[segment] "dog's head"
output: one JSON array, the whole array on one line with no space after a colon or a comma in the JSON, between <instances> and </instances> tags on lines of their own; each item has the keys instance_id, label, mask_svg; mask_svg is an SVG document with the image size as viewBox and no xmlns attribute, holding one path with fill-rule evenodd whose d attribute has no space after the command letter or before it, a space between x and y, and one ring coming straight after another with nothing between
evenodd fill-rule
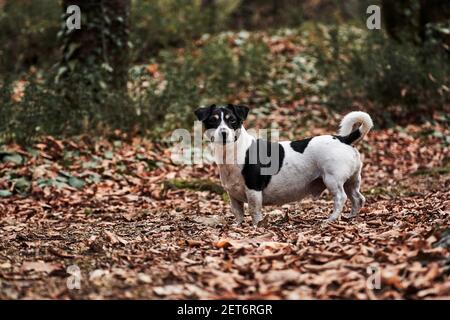
<instances>
[{"instance_id":1,"label":"dog's head","mask_svg":"<svg viewBox=\"0 0 450 320\"><path fill-rule=\"evenodd\" d=\"M202 121L205 127L207 137L213 142L224 144L233 143L238 140L243 121L247 118L249 107L230 104L223 106L217 106L213 104L212 106L199 108L195 112L198 120Z\"/></svg>"}]
</instances>

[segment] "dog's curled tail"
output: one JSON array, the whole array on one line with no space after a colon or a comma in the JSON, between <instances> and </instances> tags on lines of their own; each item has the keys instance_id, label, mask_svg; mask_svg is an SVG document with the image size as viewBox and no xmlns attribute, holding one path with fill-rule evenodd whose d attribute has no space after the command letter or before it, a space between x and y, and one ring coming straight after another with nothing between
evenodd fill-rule
<instances>
[{"instance_id":1,"label":"dog's curled tail","mask_svg":"<svg viewBox=\"0 0 450 320\"><path fill-rule=\"evenodd\" d=\"M353 111L344 116L340 124L339 137L341 141L347 144L353 144L359 142L370 130L373 126L373 122L371 118L367 113L359 111Z\"/></svg>"}]
</instances>

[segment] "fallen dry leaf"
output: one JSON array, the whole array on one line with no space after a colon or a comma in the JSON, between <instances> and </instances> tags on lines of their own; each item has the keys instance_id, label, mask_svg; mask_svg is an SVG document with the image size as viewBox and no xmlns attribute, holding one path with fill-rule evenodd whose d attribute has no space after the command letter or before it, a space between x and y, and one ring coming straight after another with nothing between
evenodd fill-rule
<instances>
[{"instance_id":1,"label":"fallen dry leaf","mask_svg":"<svg viewBox=\"0 0 450 320\"><path fill-rule=\"evenodd\" d=\"M54 263L47 263L43 261L35 261L33 262L24 262L21 269L24 271L30 271L41 272L50 273L56 270L60 270L62 266L58 264Z\"/></svg>"},{"instance_id":2,"label":"fallen dry leaf","mask_svg":"<svg viewBox=\"0 0 450 320\"><path fill-rule=\"evenodd\" d=\"M306 199L300 203L265 208L265 227L254 228L247 213L242 226L235 226L228 199L216 191L165 187L180 181L199 181L220 184L216 167L211 165L179 166L172 163L168 146L138 137L120 137L115 141L89 138L69 139L43 138L33 146L34 156L18 145L4 145L4 149L20 155L22 162L0 162L0 189L6 197L0 197L0 281L8 290L0 290L0 299L54 298L69 299L206 299L217 298L240 299L435 299L450 297L448 267L450 244L450 223L449 200L448 145L429 132L439 132L443 137L450 136L449 129L437 123L371 131L369 135L357 148L364 157L362 191L367 201L359 215L352 219L344 218L325 227L322 222L329 216L333 205L328 193L316 200ZM305 108L289 104L266 115L248 117L251 123L262 128L276 122L287 139L334 132L340 118L326 108L313 104ZM70 265L82 276L82 290L60 291L69 276ZM381 276L381 289L370 289L367 285L370 267L376 267ZM316 117L309 127L293 125L292 120L312 116ZM290 45L274 42L274 51L290 52ZM20 195L15 188L31 183L28 194ZM349 213L349 203L343 212Z\"/></svg>"}]
</instances>

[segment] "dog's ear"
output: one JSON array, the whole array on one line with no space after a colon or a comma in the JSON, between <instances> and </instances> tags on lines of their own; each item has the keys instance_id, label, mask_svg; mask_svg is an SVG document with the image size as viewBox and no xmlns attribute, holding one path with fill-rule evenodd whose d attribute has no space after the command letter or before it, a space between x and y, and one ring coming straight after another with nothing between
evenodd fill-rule
<instances>
[{"instance_id":1,"label":"dog's ear","mask_svg":"<svg viewBox=\"0 0 450 320\"><path fill-rule=\"evenodd\" d=\"M215 107L215 104L212 105L208 107L202 107L195 110L194 112L197 117L199 121L203 121L207 119L211 113L213 108Z\"/></svg>"},{"instance_id":2,"label":"dog's ear","mask_svg":"<svg viewBox=\"0 0 450 320\"><path fill-rule=\"evenodd\" d=\"M249 112L249 108L246 106L242 106L230 104L227 107L231 109L240 120L243 121L247 118Z\"/></svg>"}]
</instances>

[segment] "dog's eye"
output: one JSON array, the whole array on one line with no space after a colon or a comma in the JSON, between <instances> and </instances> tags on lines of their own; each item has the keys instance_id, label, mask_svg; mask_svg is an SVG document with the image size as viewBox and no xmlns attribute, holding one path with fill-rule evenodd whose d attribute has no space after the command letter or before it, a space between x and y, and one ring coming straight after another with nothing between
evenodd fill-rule
<instances>
[{"instance_id":1,"label":"dog's eye","mask_svg":"<svg viewBox=\"0 0 450 320\"><path fill-rule=\"evenodd\" d=\"M232 124L235 124L236 123L236 119L232 118L230 120L229 118L229 122Z\"/></svg>"},{"instance_id":2,"label":"dog's eye","mask_svg":"<svg viewBox=\"0 0 450 320\"><path fill-rule=\"evenodd\" d=\"M209 120L212 122L217 122L215 121L219 120L219 116L217 115L213 115Z\"/></svg>"}]
</instances>

